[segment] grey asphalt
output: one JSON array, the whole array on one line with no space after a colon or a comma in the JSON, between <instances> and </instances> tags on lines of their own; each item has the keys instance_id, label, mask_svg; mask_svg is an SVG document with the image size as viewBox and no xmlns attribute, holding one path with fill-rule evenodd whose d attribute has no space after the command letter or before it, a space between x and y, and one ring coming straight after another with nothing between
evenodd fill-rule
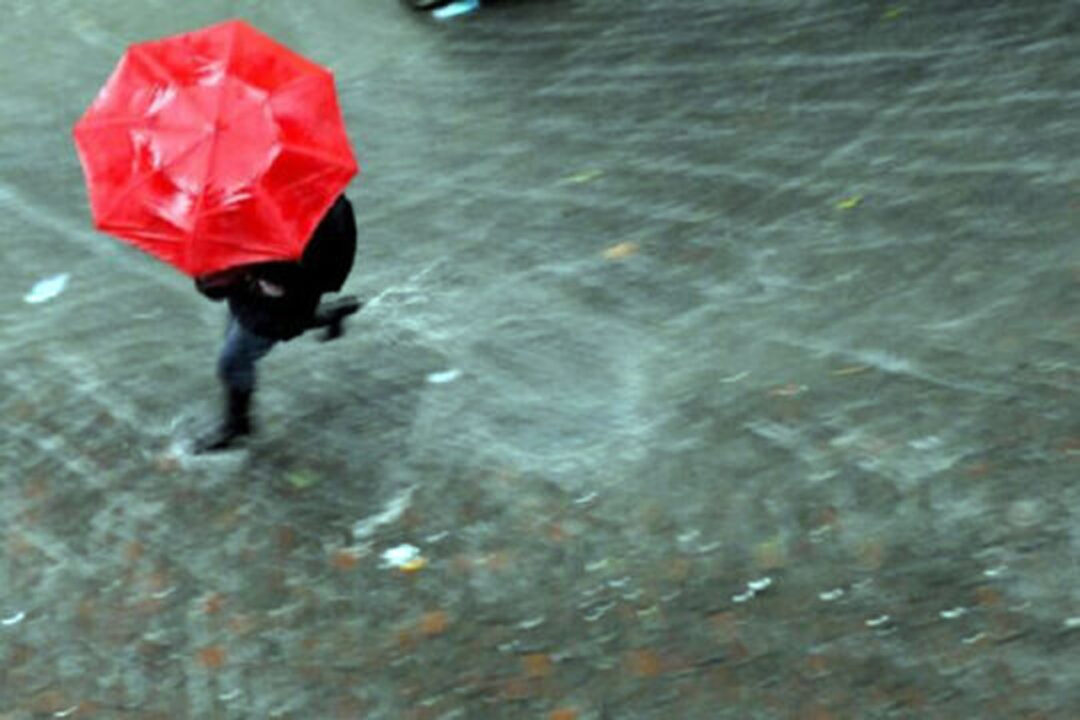
<instances>
[{"instance_id":1,"label":"grey asphalt","mask_svg":"<svg viewBox=\"0 0 1080 720\"><path fill-rule=\"evenodd\" d=\"M444 23L388 0L141 2L1 0L0 105L0 718L288 718L629 720L651 718L1075 718L1080 707L1080 397L1080 129L1080 5L1061 1L505 0ZM362 172L349 189L360 223L360 253L347 289L369 301L343 339L326 345L305 337L275 349L261 367L256 439L245 450L210 459L192 457L185 442L218 411L214 362L225 318L179 274L92 229L70 129L128 44L239 15L334 71ZM63 275L67 282L45 302L27 302L36 283ZM408 545L419 554L403 566L386 553Z\"/></svg>"}]
</instances>

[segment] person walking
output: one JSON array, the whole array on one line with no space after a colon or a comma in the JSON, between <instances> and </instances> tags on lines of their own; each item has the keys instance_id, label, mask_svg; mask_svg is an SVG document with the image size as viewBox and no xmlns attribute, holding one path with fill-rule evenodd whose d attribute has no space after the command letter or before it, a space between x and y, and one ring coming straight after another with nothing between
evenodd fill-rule
<instances>
[{"instance_id":1,"label":"person walking","mask_svg":"<svg viewBox=\"0 0 1080 720\"><path fill-rule=\"evenodd\" d=\"M193 451L203 453L229 449L252 433L251 405L256 386L256 365L277 343L288 341L311 329L324 328L323 341L342 336L345 318L359 310L362 305L355 296L347 295L330 302L320 303L322 294L340 291L352 268L356 247L356 224L351 202L341 194L318 224L298 262L269 262L237 266L216 273L195 277L195 288L211 301L227 301L228 319L225 340L217 362L217 373L224 389L224 417L218 425L196 438Z\"/></svg>"}]
</instances>

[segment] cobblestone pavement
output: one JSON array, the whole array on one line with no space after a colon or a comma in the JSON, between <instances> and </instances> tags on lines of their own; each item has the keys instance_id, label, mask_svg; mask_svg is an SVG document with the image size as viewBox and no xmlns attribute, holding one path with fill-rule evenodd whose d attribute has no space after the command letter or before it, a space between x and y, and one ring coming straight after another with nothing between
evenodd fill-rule
<instances>
[{"instance_id":1,"label":"cobblestone pavement","mask_svg":"<svg viewBox=\"0 0 1080 720\"><path fill-rule=\"evenodd\" d=\"M380 719L541 718L548 720L747 718L1075 718L1080 707L1080 464L1080 164L1080 6L1066 1L503 0L446 23L409 12L392 0L2 1L0 135L0 413L0 718ZM183 441L217 410L213 363L224 320L180 275L92 230L69 130L128 43L239 15L335 70L363 173L353 185L362 243L350 290L370 300L343 340L325 346L305 337L274 350L261 368L257 438L247 450L208 460L190 457ZM66 273L66 286L47 302L26 302L35 282ZM418 557L386 558L407 543Z\"/></svg>"}]
</instances>

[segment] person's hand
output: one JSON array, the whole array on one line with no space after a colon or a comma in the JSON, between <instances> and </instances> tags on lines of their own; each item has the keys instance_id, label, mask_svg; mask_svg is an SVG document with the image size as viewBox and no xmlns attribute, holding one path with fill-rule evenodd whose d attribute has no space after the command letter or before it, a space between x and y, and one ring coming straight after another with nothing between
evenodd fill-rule
<instances>
[{"instance_id":1,"label":"person's hand","mask_svg":"<svg viewBox=\"0 0 1080 720\"><path fill-rule=\"evenodd\" d=\"M235 268L195 277L195 288L202 294L211 300L218 301L223 299L242 281L243 273Z\"/></svg>"}]
</instances>

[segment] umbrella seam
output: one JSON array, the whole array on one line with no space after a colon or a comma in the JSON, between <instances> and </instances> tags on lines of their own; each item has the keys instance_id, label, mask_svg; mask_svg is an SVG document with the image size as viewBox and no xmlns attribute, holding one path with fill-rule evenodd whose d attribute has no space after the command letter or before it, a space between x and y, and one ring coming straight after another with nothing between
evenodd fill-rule
<instances>
[{"instance_id":1,"label":"umbrella seam","mask_svg":"<svg viewBox=\"0 0 1080 720\"><path fill-rule=\"evenodd\" d=\"M350 162L343 162L341 158L316 148L309 148L298 145L294 143L283 143L282 148L291 152L308 156L319 160L338 169L351 171L355 174L358 170L358 164L354 159Z\"/></svg>"},{"instance_id":2,"label":"umbrella seam","mask_svg":"<svg viewBox=\"0 0 1080 720\"><path fill-rule=\"evenodd\" d=\"M302 74L275 88L268 93L270 98L290 90L295 86L307 82L315 80L324 80L328 75L333 85L334 81L334 75L331 69L315 63L308 63L313 66L313 71Z\"/></svg>"},{"instance_id":3,"label":"umbrella seam","mask_svg":"<svg viewBox=\"0 0 1080 720\"><path fill-rule=\"evenodd\" d=\"M167 82L176 82L175 76L171 73L167 67L157 61L146 49L153 43L138 43L129 47L129 54L132 59L136 59L141 62L152 70Z\"/></svg>"},{"instance_id":4,"label":"umbrella seam","mask_svg":"<svg viewBox=\"0 0 1080 720\"><path fill-rule=\"evenodd\" d=\"M150 44L145 42L131 45L128 49L129 58L141 63L161 79L167 82L175 82L175 78L164 65L157 62L147 50ZM148 173L130 182L97 218L98 227L103 229L107 224L109 216L115 212L122 202L127 200L132 193L153 177L154 173ZM84 119L79 122L83 129L76 128L76 139L82 131L108 126L104 124L88 123ZM195 143L189 149L169 163L169 167L180 159L185 158L201 144ZM139 120L145 121L145 118L131 118Z\"/></svg>"},{"instance_id":5,"label":"umbrella seam","mask_svg":"<svg viewBox=\"0 0 1080 720\"><path fill-rule=\"evenodd\" d=\"M175 157L162 167L137 177L126 186L109 205L107 209L100 214L98 220L99 227L104 228L108 223L108 218L139 188L155 177L157 173L162 173L167 169L172 167L192 154L205 142L207 138L203 138L192 144L189 148Z\"/></svg>"},{"instance_id":6,"label":"umbrella seam","mask_svg":"<svg viewBox=\"0 0 1080 720\"><path fill-rule=\"evenodd\" d=\"M213 120L216 130L210 135L211 141L210 154L204 174L203 183L193 211L194 222L190 235L190 239L185 248L184 259L185 266L190 268L194 254L195 245L199 236L200 219L200 213L204 204L209 182L213 176L217 157L218 134L217 125L221 117L224 92L222 89L218 94ZM238 23L233 23L233 29L228 49L226 53L223 76L229 78L235 53L240 27Z\"/></svg>"},{"instance_id":7,"label":"umbrella seam","mask_svg":"<svg viewBox=\"0 0 1080 720\"><path fill-rule=\"evenodd\" d=\"M272 209L275 217L275 222L273 226L279 230L285 225L284 216L277 201L267 194L265 187L264 188L261 183L254 186L255 192L260 196L263 201L264 205ZM281 233L282 237L287 237L285 233ZM291 249L290 255L296 251Z\"/></svg>"}]
</instances>

